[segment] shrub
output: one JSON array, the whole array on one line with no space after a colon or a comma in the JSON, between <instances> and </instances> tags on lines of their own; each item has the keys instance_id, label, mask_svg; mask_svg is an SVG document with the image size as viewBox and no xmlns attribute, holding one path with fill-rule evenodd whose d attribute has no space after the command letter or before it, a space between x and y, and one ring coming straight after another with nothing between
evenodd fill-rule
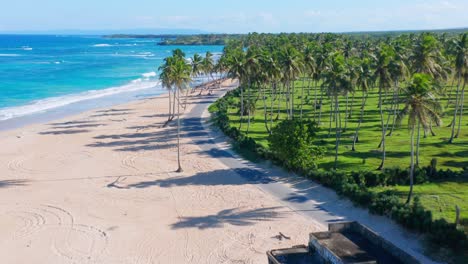
<instances>
[{"instance_id":1,"label":"shrub","mask_svg":"<svg viewBox=\"0 0 468 264\"><path fill-rule=\"evenodd\" d=\"M272 152L288 169L297 171L304 172L317 167L316 161L322 157L324 152L324 149L315 145L314 142L317 130L318 130L316 123L310 121L292 120L284 120L272 129L272 133L268 139L270 148Z\"/></svg>"}]
</instances>

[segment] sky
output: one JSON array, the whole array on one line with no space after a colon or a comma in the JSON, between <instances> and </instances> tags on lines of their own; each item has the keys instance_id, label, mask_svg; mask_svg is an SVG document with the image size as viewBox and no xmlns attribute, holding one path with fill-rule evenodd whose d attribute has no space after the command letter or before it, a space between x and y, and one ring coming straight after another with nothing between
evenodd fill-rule
<instances>
[{"instance_id":1,"label":"sky","mask_svg":"<svg viewBox=\"0 0 468 264\"><path fill-rule=\"evenodd\" d=\"M117 30L173 28L195 29L214 33L281 32L336 32L420 29L438 29L468 27L468 0L388 0L384 1L374 0L219 0L102 0L3 0L0 9L0 32L44 31L65 30Z\"/></svg>"}]
</instances>

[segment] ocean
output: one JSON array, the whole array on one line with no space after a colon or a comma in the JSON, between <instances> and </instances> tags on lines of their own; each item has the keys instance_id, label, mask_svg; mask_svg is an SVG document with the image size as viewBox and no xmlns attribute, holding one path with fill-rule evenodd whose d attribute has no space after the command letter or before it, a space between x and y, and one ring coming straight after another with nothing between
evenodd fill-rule
<instances>
[{"instance_id":1,"label":"ocean","mask_svg":"<svg viewBox=\"0 0 468 264\"><path fill-rule=\"evenodd\" d=\"M112 97L118 103L144 96L160 94L164 92L158 79L158 68L166 57L171 55L171 51L176 48L182 49L188 57L196 53L203 55L208 51L218 55L222 50L222 46L157 46L158 39L113 39L96 36L54 36L0 35L0 126L6 121L18 118L24 118L41 113L55 112L68 106L84 110L94 107L101 107L100 101L112 103ZM76 107L81 104L88 107Z\"/></svg>"}]
</instances>

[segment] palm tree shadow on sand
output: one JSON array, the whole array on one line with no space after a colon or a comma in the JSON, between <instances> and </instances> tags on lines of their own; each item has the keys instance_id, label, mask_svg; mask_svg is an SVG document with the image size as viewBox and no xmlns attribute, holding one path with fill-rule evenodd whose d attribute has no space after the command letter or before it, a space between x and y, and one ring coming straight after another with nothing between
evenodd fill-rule
<instances>
[{"instance_id":1,"label":"palm tree shadow on sand","mask_svg":"<svg viewBox=\"0 0 468 264\"><path fill-rule=\"evenodd\" d=\"M135 188L140 189L158 186L163 188L167 188L179 186L205 186L228 185L258 184L268 184L276 181L275 180L267 176L260 170L248 168L237 168L239 169L223 170L219 170L207 172L203 172L190 176L184 176L165 179L158 179L151 181L146 181L130 184L122 188L127 189Z\"/></svg>"},{"instance_id":2,"label":"palm tree shadow on sand","mask_svg":"<svg viewBox=\"0 0 468 264\"><path fill-rule=\"evenodd\" d=\"M270 207L268 208L262 208L251 210L242 211L241 209L237 208L222 210L216 214L197 217L181 217L179 222L171 225L172 229L193 228L203 229L216 228L222 228L226 224L237 226L246 226L253 225L257 222L271 221L275 219L279 219L284 218L286 212L277 210L283 207Z\"/></svg>"}]
</instances>

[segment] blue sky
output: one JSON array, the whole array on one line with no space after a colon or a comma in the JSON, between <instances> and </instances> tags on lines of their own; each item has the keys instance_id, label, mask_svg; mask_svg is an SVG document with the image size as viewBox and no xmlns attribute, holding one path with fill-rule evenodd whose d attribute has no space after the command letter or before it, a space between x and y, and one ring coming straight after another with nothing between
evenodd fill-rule
<instances>
[{"instance_id":1,"label":"blue sky","mask_svg":"<svg viewBox=\"0 0 468 264\"><path fill-rule=\"evenodd\" d=\"M468 0L390 0L386 1L354 0L226 0L169 0L163 1L157 0L13 0L6 0L1 4L0 15L0 31L31 31L73 29L86 30L148 28L190 28L213 32L242 33L255 31L260 32L329 32L389 30L408 29L422 29L468 27Z\"/></svg>"}]
</instances>

